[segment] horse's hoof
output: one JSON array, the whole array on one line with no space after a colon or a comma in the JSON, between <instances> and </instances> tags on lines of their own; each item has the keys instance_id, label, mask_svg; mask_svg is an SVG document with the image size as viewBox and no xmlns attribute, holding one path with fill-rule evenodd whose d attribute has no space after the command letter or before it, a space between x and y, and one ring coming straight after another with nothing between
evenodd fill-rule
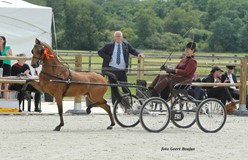
<instances>
[{"instance_id":1,"label":"horse's hoof","mask_svg":"<svg viewBox=\"0 0 248 160\"><path fill-rule=\"evenodd\" d=\"M112 126L108 126L107 128L108 130L112 130Z\"/></svg>"},{"instance_id":2,"label":"horse's hoof","mask_svg":"<svg viewBox=\"0 0 248 160\"><path fill-rule=\"evenodd\" d=\"M58 126L52 131L60 131L60 128L62 128Z\"/></svg>"},{"instance_id":3,"label":"horse's hoof","mask_svg":"<svg viewBox=\"0 0 248 160\"><path fill-rule=\"evenodd\" d=\"M89 114L91 113L91 108L88 107L86 110L86 113Z\"/></svg>"}]
</instances>

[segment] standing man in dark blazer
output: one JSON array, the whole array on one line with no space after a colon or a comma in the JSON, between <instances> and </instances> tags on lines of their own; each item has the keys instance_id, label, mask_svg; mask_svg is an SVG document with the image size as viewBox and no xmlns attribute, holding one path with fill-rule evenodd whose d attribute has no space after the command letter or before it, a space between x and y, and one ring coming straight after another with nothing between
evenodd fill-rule
<instances>
[{"instance_id":1,"label":"standing man in dark blazer","mask_svg":"<svg viewBox=\"0 0 248 160\"><path fill-rule=\"evenodd\" d=\"M109 77L109 82L112 83L116 83L116 80L119 81L127 82L127 75L126 73L128 65L129 57L129 53L135 56L145 57L141 53L131 46L128 42L124 42L122 41L123 37L123 35L121 31L116 31L114 34L114 42L107 44L101 49L98 52L99 56L103 57L102 70L103 75L106 75L106 72L109 72L115 76L113 77ZM118 91L117 87L111 87L111 93L112 103L114 104L117 99L116 95L118 95Z\"/></svg>"},{"instance_id":2,"label":"standing man in dark blazer","mask_svg":"<svg viewBox=\"0 0 248 160\"><path fill-rule=\"evenodd\" d=\"M237 79L235 73L234 75L234 70L235 66L229 65L226 66L227 70L224 74L221 75L221 81L224 83L237 83ZM232 86L228 88L231 95L235 100L239 100L239 90L236 86ZM248 94L246 97L246 107L248 110Z\"/></svg>"}]
</instances>

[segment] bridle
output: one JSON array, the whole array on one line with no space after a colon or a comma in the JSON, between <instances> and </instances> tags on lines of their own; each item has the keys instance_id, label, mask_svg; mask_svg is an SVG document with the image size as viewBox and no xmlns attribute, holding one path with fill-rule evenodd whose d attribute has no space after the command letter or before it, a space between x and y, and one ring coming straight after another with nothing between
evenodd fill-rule
<instances>
[{"instance_id":1,"label":"bridle","mask_svg":"<svg viewBox=\"0 0 248 160\"><path fill-rule=\"evenodd\" d=\"M35 44L33 49L32 48L32 52L31 50L32 54L34 54L33 50L34 50L34 48L37 48L37 52L39 55L39 57L37 57L33 55L33 59L34 58L38 60L36 62L32 64L32 67L36 68L39 67L40 63L41 65L42 60L42 56L44 52L45 47L44 46L44 45Z\"/></svg>"}]
</instances>

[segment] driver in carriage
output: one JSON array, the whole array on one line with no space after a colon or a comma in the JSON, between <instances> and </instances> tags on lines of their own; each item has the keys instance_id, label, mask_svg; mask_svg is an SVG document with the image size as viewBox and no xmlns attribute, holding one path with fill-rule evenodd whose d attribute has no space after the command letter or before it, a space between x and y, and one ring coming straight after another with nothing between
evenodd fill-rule
<instances>
[{"instance_id":1,"label":"driver in carriage","mask_svg":"<svg viewBox=\"0 0 248 160\"><path fill-rule=\"evenodd\" d=\"M194 42L190 42L186 45L185 52L185 57L177 64L175 68L168 68L167 66L163 65L159 69L164 70L169 74L160 74L156 77L148 88L149 92L150 97L156 97L160 95L163 99L167 99L169 94L170 84L174 85L178 83L191 83L193 77L197 67L197 62L194 58L194 57L196 50L196 43Z\"/></svg>"}]
</instances>

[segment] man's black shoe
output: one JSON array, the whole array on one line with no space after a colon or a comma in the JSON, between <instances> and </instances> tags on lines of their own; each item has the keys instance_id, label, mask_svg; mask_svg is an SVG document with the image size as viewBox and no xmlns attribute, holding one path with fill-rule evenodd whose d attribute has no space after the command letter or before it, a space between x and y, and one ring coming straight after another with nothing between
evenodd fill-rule
<instances>
[{"instance_id":1,"label":"man's black shoe","mask_svg":"<svg viewBox=\"0 0 248 160\"><path fill-rule=\"evenodd\" d=\"M34 112L43 112L39 109L35 109Z\"/></svg>"}]
</instances>

